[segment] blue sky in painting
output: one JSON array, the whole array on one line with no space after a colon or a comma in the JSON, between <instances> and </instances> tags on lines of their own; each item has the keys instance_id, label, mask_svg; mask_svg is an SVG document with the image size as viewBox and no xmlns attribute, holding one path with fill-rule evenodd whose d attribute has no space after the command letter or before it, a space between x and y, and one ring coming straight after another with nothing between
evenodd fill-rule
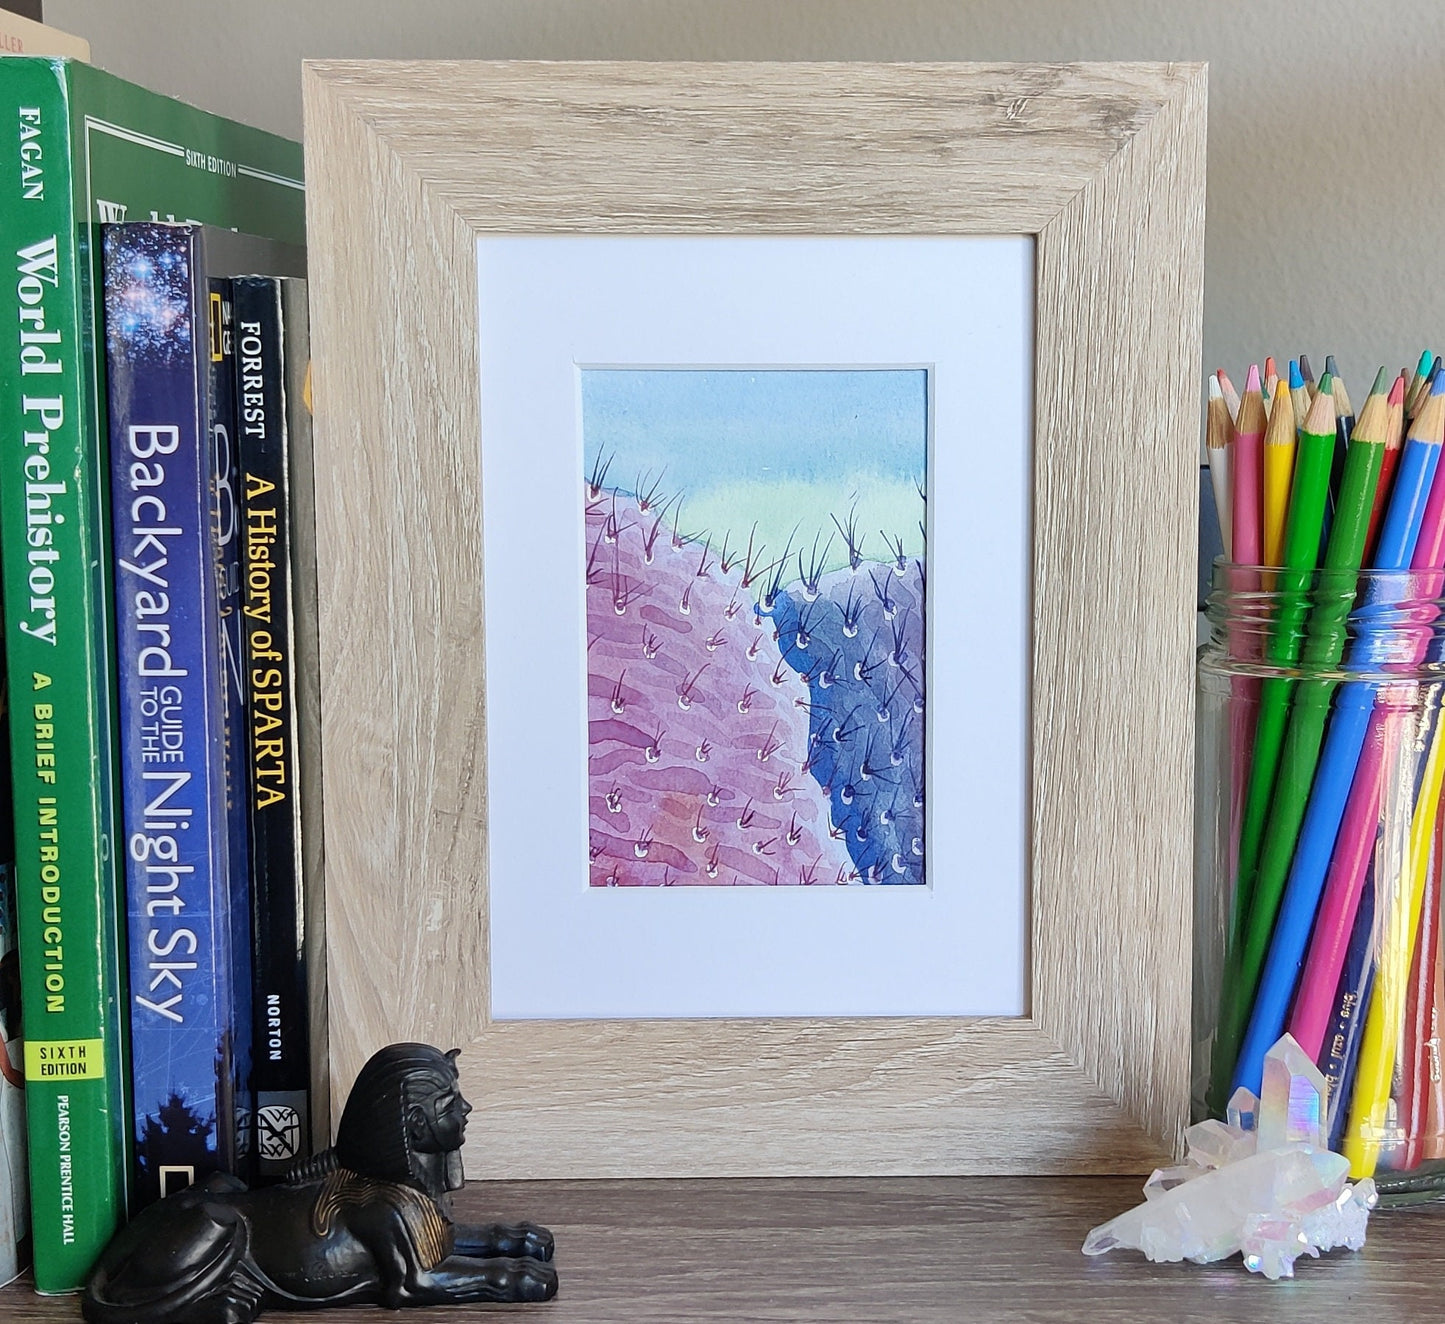
<instances>
[{"instance_id":1,"label":"blue sky in painting","mask_svg":"<svg viewBox=\"0 0 1445 1324\"><path fill-rule=\"evenodd\" d=\"M684 530L744 531L756 521L762 534L779 542L795 524L807 538L856 505L864 528L915 529L924 511L915 486L926 474L928 429L926 369L639 369L585 368L580 371L584 467L590 474L600 455L613 459L607 483L632 491L642 474L662 475L662 492L684 492ZM883 557L882 538L873 538L867 552ZM836 546L829 563L840 564L845 553Z\"/></svg>"}]
</instances>

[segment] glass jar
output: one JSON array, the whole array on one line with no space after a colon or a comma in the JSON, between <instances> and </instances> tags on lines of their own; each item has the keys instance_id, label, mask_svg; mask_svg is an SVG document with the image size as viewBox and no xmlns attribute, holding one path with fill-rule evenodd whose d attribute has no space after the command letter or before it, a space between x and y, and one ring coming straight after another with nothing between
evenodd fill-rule
<instances>
[{"instance_id":1,"label":"glass jar","mask_svg":"<svg viewBox=\"0 0 1445 1324\"><path fill-rule=\"evenodd\" d=\"M1441 571L1294 571L1215 562L1207 612L1210 631L1198 664L1193 1104L1195 1118L1224 1115L1238 1087L1259 1094L1264 1053L1287 1031L1325 1075L1330 1146L1348 1155L1356 1179L1445 1157L1445 1088L1441 1080L1439 1040L1445 1005L1440 913L1445 747L1445 606Z\"/></svg>"}]
</instances>

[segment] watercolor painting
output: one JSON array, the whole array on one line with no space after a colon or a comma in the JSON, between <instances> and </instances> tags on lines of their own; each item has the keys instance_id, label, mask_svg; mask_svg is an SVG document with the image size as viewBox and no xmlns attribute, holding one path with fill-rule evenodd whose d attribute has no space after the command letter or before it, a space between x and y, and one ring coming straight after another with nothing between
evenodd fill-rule
<instances>
[{"instance_id":1,"label":"watercolor painting","mask_svg":"<svg viewBox=\"0 0 1445 1324\"><path fill-rule=\"evenodd\" d=\"M589 882L597 887L925 884L926 570L929 380L923 368L581 368L580 372L587 635Z\"/></svg>"}]
</instances>

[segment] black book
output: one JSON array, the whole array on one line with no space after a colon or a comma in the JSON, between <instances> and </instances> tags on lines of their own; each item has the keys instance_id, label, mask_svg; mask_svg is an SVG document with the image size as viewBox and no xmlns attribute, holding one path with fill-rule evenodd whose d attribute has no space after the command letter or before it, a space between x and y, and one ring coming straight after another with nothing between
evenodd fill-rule
<instances>
[{"instance_id":1,"label":"black book","mask_svg":"<svg viewBox=\"0 0 1445 1324\"><path fill-rule=\"evenodd\" d=\"M298 614L309 620L315 564L303 564L309 543L295 538L298 487L307 488L309 448L309 415L302 400L307 352L304 281L257 276L233 280L242 512L243 625L249 731L252 948L257 1175L260 1181L279 1180L296 1160L311 1153L314 1113L310 1082L313 1051L307 961L316 944L307 921L310 808L301 748L315 729L307 717L312 705L303 686L305 643L298 644Z\"/></svg>"}]
</instances>

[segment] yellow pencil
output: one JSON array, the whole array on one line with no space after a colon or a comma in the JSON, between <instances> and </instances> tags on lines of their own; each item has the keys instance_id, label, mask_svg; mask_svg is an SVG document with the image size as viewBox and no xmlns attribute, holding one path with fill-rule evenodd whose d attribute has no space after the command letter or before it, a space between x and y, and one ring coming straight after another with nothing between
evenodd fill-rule
<instances>
[{"instance_id":1,"label":"yellow pencil","mask_svg":"<svg viewBox=\"0 0 1445 1324\"><path fill-rule=\"evenodd\" d=\"M1287 383L1281 379L1276 386L1276 393L1265 436L1263 466L1263 547L1264 565L1280 566L1288 504L1293 476L1297 437L1294 407Z\"/></svg>"}]
</instances>

